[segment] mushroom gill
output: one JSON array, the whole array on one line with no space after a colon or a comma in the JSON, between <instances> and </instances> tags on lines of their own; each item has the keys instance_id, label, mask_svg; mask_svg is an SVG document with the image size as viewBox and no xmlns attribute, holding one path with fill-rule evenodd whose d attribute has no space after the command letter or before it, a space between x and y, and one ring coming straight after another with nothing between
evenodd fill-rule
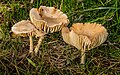
<instances>
[{"instance_id":1,"label":"mushroom gill","mask_svg":"<svg viewBox=\"0 0 120 75\"><path fill-rule=\"evenodd\" d=\"M98 46L105 42L105 41L107 38L108 34L106 29L101 24L91 23L84 23L86 24L80 23L74 23L70 29L71 30L70 32L68 28L63 28L62 31L62 35L63 39L65 42L74 46L78 49L81 50L81 64L84 64L85 62L85 50L89 50Z\"/></svg>"},{"instance_id":2,"label":"mushroom gill","mask_svg":"<svg viewBox=\"0 0 120 75\"><path fill-rule=\"evenodd\" d=\"M28 15L30 15L30 19L36 28L38 31L39 29L39 32L44 34L44 35L36 35L40 37L37 45L35 49L35 53L37 54L39 47L41 43L40 43L42 40L44 36L46 34L55 32L60 31L63 27L68 25L69 21L67 15L63 13L63 12L58 9L56 9L53 7L40 6L39 9L35 8L33 8L30 10L30 14ZM41 38L42 36L42 39Z\"/></svg>"},{"instance_id":3,"label":"mushroom gill","mask_svg":"<svg viewBox=\"0 0 120 75\"><path fill-rule=\"evenodd\" d=\"M35 27L41 31L41 32L50 33L56 32L61 30L64 25L67 26L69 22L67 15L63 13L63 12L58 9L56 9L53 7L40 6L40 8L38 9L36 8L32 8L30 11L30 15L29 13L30 17L30 18L32 22L35 26Z\"/></svg>"}]
</instances>

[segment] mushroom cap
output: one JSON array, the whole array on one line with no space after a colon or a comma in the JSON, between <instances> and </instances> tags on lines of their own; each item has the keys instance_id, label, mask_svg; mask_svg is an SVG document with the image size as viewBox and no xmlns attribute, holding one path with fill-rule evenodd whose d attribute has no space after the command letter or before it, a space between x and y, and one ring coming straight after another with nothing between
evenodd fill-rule
<instances>
[{"instance_id":1,"label":"mushroom cap","mask_svg":"<svg viewBox=\"0 0 120 75\"><path fill-rule=\"evenodd\" d=\"M23 20L19 22L14 25L11 29L12 32L17 35L21 36L34 35L35 34L35 30L36 30L34 26L34 24L33 26L29 20Z\"/></svg>"},{"instance_id":2,"label":"mushroom cap","mask_svg":"<svg viewBox=\"0 0 120 75\"><path fill-rule=\"evenodd\" d=\"M60 31L63 27L68 25L69 21L67 18L68 18L67 15L62 12L58 9L56 9L53 7L40 6L40 8L39 9L35 8L32 8L30 11L30 15L29 13L30 17L30 18L32 22L39 31L47 33L51 33L55 32Z\"/></svg>"},{"instance_id":3,"label":"mushroom cap","mask_svg":"<svg viewBox=\"0 0 120 75\"><path fill-rule=\"evenodd\" d=\"M63 31L62 29L62 34L64 41L67 41L66 44L67 42L79 49L85 48L85 49L89 50L98 46L104 42L106 41L104 40L106 40L108 35L107 31L101 24L91 23L84 23L86 24L80 23L74 23L70 29L71 31L68 32L68 29L67 32L66 32L65 28ZM65 37L69 38L69 40L65 38ZM68 35L69 34L69 36L65 36Z\"/></svg>"},{"instance_id":4,"label":"mushroom cap","mask_svg":"<svg viewBox=\"0 0 120 75\"><path fill-rule=\"evenodd\" d=\"M40 6L39 10L40 14L44 20L48 22L48 26L52 26L57 25L60 23L68 24L69 22L70 21L66 18L68 18L66 14L65 14L61 11L58 9L56 9L53 7ZM51 23L51 21L52 21L52 22Z\"/></svg>"}]
</instances>

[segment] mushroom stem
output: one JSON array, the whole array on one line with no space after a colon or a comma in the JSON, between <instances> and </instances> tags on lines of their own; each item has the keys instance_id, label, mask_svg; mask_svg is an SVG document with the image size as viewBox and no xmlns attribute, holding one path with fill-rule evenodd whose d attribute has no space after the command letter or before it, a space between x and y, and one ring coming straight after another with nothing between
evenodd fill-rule
<instances>
[{"instance_id":1,"label":"mushroom stem","mask_svg":"<svg viewBox=\"0 0 120 75\"><path fill-rule=\"evenodd\" d=\"M35 48L35 51L34 49L36 56L38 52L38 51L43 39L44 39L44 36L41 36L38 41L38 43Z\"/></svg>"},{"instance_id":2,"label":"mushroom stem","mask_svg":"<svg viewBox=\"0 0 120 75\"><path fill-rule=\"evenodd\" d=\"M82 48L81 53L81 64L85 64L85 50L86 49Z\"/></svg>"},{"instance_id":3,"label":"mushroom stem","mask_svg":"<svg viewBox=\"0 0 120 75\"><path fill-rule=\"evenodd\" d=\"M31 34L29 37L30 41L30 48L29 53L33 53L33 42Z\"/></svg>"}]
</instances>

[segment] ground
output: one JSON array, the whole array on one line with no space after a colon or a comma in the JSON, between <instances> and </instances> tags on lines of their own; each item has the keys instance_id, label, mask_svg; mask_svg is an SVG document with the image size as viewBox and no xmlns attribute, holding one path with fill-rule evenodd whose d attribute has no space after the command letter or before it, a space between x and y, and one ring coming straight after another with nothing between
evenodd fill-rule
<instances>
[{"instance_id":1,"label":"ground","mask_svg":"<svg viewBox=\"0 0 120 75\"><path fill-rule=\"evenodd\" d=\"M30 3L30 0L0 0L0 75L33 75L31 74L38 75L77 75L120 75L120 1L118 0L66 0L33 0L33 3ZM14 38L10 36L11 27L16 23L22 20L30 19L29 18L29 10L34 7L35 8L40 8L38 7L42 5L47 6L51 6L55 7L59 9L61 4L62 8L62 11L67 14L68 17L71 23L67 26L70 27L73 23L82 22L84 23L87 22L93 23L94 22L102 24L107 30L109 34L107 39L105 43L98 47L86 52L86 61L85 65L81 65L80 62L80 51L79 51L74 47L65 43L62 38L60 32L58 32L51 34L46 35L44 40L43 41L39 51L39 55L35 56L32 56L28 54L29 48L29 38L27 37L14 37ZM37 43L38 38L33 37L35 46Z\"/></svg>"}]
</instances>

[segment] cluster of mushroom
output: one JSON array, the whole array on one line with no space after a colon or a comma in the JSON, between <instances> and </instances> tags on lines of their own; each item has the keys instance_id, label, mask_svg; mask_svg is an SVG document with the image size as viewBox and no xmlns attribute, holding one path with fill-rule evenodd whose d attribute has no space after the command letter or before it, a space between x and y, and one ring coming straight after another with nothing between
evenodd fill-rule
<instances>
[{"instance_id":1,"label":"cluster of mushroom","mask_svg":"<svg viewBox=\"0 0 120 75\"><path fill-rule=\"evenodd\" d=\"M35 53L36 54L37 54L41 43L43 38L44 38L44 35L50 33L56 32L61 30L63 27L68 25L69 21L67 18L68 18L67 15L62 12L58 9L56 9L53 7L40 6L38 10L38 8L33 8L31 9L29 14L30 18L30 22L29 20L23 20L17 23L13 26L11 30L15 35L22 36L29 36L30 40L30 48L29 52L32 53L33 53L33 45L32 36L40 37L39 38L38 43L34 51Z\"/></svg>"},{"instance_id":2,"label":"cluster of mushroom","mask_svg":"<svg viewBox=\"0 0 120 75\"><path fill-rule=\"evenodd\" d=\"M70 29L66 26L70 23L69 22L67 15L63 13L63 12L58 9L56 9L53 7L40 6L40 8L39 9L35 8L32 8L30 11L30 21L28 20L23 20L15 24L12 28L12 32L17 35L20 36L29 36L30 38L30 48L29 52L32 53L33 53L33 47L32 36L36 36L39 37L38 43L34 51L35 53L36 54L37 54L41 43L43 38L45 34L56 32L61 30L63 40L67 43L72 45L76 47L76 48L81 50L81 64L84 64L85 62L85 50L89 50L98 46L104 42L107 38L108 34L106 29L100 24L92 23L84 23L86 24L80 23L74 23Z\"/></svg>"}]
</instances>

